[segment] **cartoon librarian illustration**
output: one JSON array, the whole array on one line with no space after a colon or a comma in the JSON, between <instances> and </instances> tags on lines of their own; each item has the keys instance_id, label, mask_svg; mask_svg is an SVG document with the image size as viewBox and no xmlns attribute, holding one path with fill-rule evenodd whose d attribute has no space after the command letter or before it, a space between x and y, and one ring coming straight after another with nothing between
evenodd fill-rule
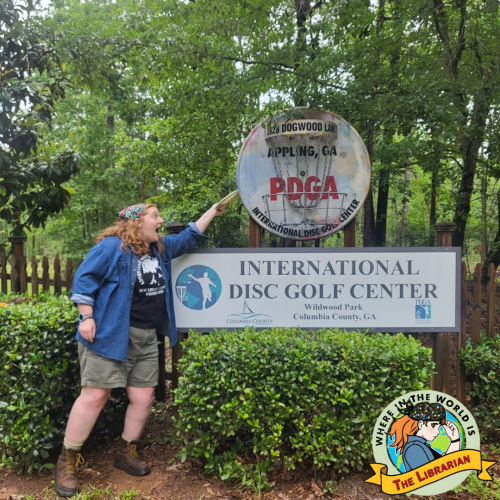
<instances>
[{"instance_id":1,"label":"cartoon librarian illustration","mask_svg":"<svg viewBox=\"0 0 500 500\"><path fill-rule=\"evenodd\" d=\"M445 455L452 453L460 449L460 432L457 425L451 421L446 419L446 412L443 406L438 403L423 402L414 406L409 404L402 412L403 416L394 421L388 434L394 438L394 443L389 445L396 448L396 453L401 454L406 472L417 468ZM441 455L428 444L433 441L439 436L441 426L450 440L450 444L445 452Z\"/></svg>"}]
</instances>

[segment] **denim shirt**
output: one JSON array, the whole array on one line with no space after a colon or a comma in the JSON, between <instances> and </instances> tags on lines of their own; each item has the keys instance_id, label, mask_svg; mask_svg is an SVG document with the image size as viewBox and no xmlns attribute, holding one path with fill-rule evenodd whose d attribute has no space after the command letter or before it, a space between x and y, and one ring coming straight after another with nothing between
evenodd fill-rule
<instances>
[{"instance_id":1,"label":"denim shirt","mask_svg":"<svg viewBox=\"0 0 500 500\"><path fill-rule=\"evenodd\" d=\"M403 450L403 461L406 472L410 471L428 463L440 457L440 454L429 446L423 437L410 435Z\"/></svg>"},{"instance_id":2,"label":"denim shirt","mask_svg":"<svg viewBox=\"0 0 500 500\"><path fill-rule=\"evenodd\" d=\"M96 326L96 333L93 343L86 342L77 329L76 339L94 352L104 357L122 361L127 360L130 314L134 285L137 273L138 256L129 250L122 250L120 237L114 236L105 238L94 246L76 271L73 283L71 300L77 304L85 304L93 306L93 316ZM155 252L166 280L165 299L166 312L160 334L170 337L170 345L173 346L177 340L171 277L171 260L181 255L194 246L198 240L207 239L192 221L185 230L178 234L164 237L164 250L160 257L158 249L154 244Z\"/></svg>"}]
</instances>

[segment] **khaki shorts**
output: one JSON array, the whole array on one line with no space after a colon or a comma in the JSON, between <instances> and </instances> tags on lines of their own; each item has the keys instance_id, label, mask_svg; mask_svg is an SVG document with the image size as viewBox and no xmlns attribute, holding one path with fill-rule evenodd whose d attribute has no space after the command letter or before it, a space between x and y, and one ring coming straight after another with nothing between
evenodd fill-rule
<instances>
[{"instance_id":1,"label":"khaki shorts","mask_svg":"<svg viewBox=\"0 0 500 500\"><path fill-rule=\"evenodd\" d=\"M159 369L158 364L158 343L155 329L141 329L130 326L127 361L123 362L103 357L95 353L79 342L78 347L81 381L81 386L87 386L101 388L137 387L139 388L154 387L158 384Z\"/></svg>"}]
</instances>

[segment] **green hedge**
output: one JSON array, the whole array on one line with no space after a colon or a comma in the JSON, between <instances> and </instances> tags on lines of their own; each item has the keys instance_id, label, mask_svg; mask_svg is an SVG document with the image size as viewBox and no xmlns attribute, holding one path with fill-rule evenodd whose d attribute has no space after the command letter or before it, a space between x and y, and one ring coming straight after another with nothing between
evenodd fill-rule
<instances>
[{"instance_id":1,"label":"green hedge","mask_svg":"<svg viewBox=\"0 0 500 500\"><path fill-rule=\"evenodd\" d=\"M477 419L482 433L492 436L498 435L500 431L500 335L492 339L482 335L476 348L474 348L470 339L467 341L466 348L461 350L460 354L460 358L469 373L475 376L471 389L471 396L479 398L479 405L473 408L472 412Z\"/></svg>"},{"instance_id":2,"label":"green hedge","mask_svg":"<svg viewBox=\"0 0 500 500\"><path fill-rule=\"evenodd\" d=\"M284 466L292 469L303 460L317 469L329 467L342 472L359 471L371 456L371 434L378 415L389 402L405 393L427 387L433 367L430 349L423 348L420 342L402 335L374 334L328 330L305 332L298 329L276 329L258 332L248 329L236 332L224 331L203 335L193 332L184 344L184 354L179 364L181 376L174 398L180 414L176 422L179 434L186 440L181 456L204 460L206 474L217 474L224 480L238 480L247 486L259 489L267 487L267 473L275 467Z\"/></svg>"},{"instance_id":3,"label":"green hedge","mask_svg":"<svg viewBox=\"0 0 500 500\"><path fill-rule=\"evenodd\" d=\"M54 453L60 450L68 416L74 401L80 390L80 376L78 360L78 347L75 338L78 310L66 295L58 296L46 294L39 295L35 298L0 294L0 465L28 471L53 467ZM119 436L123 429L123 421L128 401L125 389L113 389L110 400L101 413L91 434L97 439Z\"/></svg>"},{"instance_id":4,"label":"green hedge","mask_svg":"<svg viewBox=\"0 0 500 500\"><path fill-rule=\"evenodd\" d=\"M17 303L0 304L0 464L28 470L40 469L54 447L59 448L69 410L73 402L79 380L77 346L74 340L77 310L67 297L42 295ZM0 302L13 298L4 296Z\"/></svg>"}]
</instances>

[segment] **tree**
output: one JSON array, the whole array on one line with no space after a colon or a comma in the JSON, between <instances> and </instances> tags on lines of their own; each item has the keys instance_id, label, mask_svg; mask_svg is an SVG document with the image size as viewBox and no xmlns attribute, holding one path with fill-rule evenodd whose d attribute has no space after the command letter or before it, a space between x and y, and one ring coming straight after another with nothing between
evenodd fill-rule
<instances>
[{"instance_id":1,"label":"tree","mask_svg":"<svg viewBox=\"0 0 500 500\"><path fill-rule=\"evenodd\" d=\"M463 247L478 159L479 151L483 143L492 105L500 90L500 81L497 70L500 63L500 47L498 7L494 2L482 2L471 0L457 0L453 6L447 6L440 0L433 0L432 13L436 31L441 43L442 64L444 74L449 84L446 93L451 102L458 120L457 132L462 163L462 172L454 221L457 225L455 244Z\"/></svg>"},{"instance_id":2,"label":"tree","mask_svg":"<svg viewBox=\"0 0 500 500\"><path fill-rule=\"evenodd\" d=\"M452 208L462 206L460 213L471 211L464 202L475 185L463 180L476 177L473 148L498 132L498 125L488 116L498 96L498 72L494 70L498 55L498 20L488 4L478 0L458 0L453 4L443 4L436 0L395 0L334 2L299 0L232 0L184 2L174 1L137 3L127 0L78 2L74 0L59 0L53 18L61 30L61 45L70 60L80 88L108 100L108 123L126 122L127 127L114 134L113 168L124 169L141 182L143 196L167 208L174 218L197 213L209 200L216 200L233 188L237 155L242 142L252 127L273 111L298 104L332 110L347 119L364 137L374 166L373 189L368 194L364 220L365 244L385 245L390 206L404 191L406 203L403 215L411 233L413 189L400 189L414 167L423 168L418 187L431 201L423 207L428 215L426 238L430 237L429 227ZM408 233L408 242L423 240ZM236 217L234 227L245 228ZM86 75L93 78L83 85Z\"/></svg>"},{"instance_id":3,"label":"tree","mask_svg":"<svg viewBox=\"0 0 500 500\"><path fill-rule=\"evenodd\" d=\"M66 149L59 150L52 146L40 147L40 134L44 128L50 127L53 107L57 99L63 97L68 83L57 63L57 55L50 44L40 40L36 30L40 27L31 17L33 8L30 2L21 0L7 0L1 2L0 33L0 190L0 217L11 224L13 236L25 236L25 228L42 226L51 214L59 212L68 202L72 191L62 186L78 169L78 157L73 151Z\"/></svg>"}]
</instances>

